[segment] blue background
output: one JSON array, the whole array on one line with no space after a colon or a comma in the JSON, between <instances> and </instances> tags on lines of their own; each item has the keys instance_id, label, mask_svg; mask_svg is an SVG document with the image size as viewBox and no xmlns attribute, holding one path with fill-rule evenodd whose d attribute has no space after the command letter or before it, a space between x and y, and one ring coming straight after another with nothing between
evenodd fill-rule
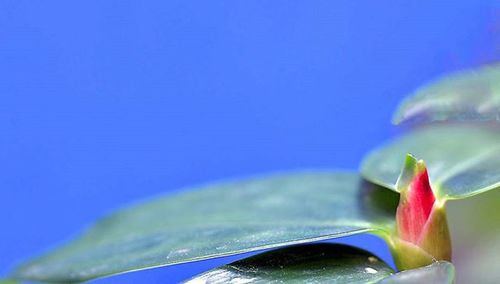
<instances>
[{"instance_id":1,"label":"blue background","mask_svg":"<svg viewBox=\"0 0 500 284\"><path fill-rule=\"evenodd\" d=\"M136 200L192 184L278 170L318 167L356 169L365 152L398 132L389 123L392 112L404 95L428 80L446 72L498 60L500 26L498 4L491 1L392 1L147 1L57 1L1 1L0 7L0 274L5 274L17 263L73 236L83 227L107 212ZM234 257L129 274L97 281L101 283L166 283L175 282L239 257ZM370 237L360 236L342 240L360 245L387 258L387 251L382 242Z\"/></svg>"}]
</instances>

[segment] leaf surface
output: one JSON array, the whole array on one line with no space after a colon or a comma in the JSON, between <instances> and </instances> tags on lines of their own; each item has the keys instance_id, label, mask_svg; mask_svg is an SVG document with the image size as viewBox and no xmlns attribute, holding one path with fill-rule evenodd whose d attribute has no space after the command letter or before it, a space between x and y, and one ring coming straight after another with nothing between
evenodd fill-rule
<instances>
[{"instance_id":1,"label":"leaf surface","mask_svg":"<svg viewBox=\"0 0 500 284\"><path fill-rule=\"evenodd\" d=\"M356 283L376 283L380 280L392 274L393 270L381 260L365 251L348 246L331 244L310 244L299 246L293 246L264 253L217 268L202 274L186 282L188 284L202 283L209 284L236 283Z\"/></svg>"},{"instance_id":2,"label":"leaf surface","mask_svg":"<svg viewBox=\"0 0 500 284\"><path fill-rule=\"evenodd\" d=\"M457 72L443 77L419 89L412 95L402 102L395 114L393 120L396 124L409 121L418 122L453 121L500 121L500 64L493 65L470 70Z\"/></svg>"},{"instance_id":3,"label":"leaf surface","mask_svg":"<svg viewBox=\"0 0 500 284\"><path fill-rule=\"evenodd\" d=\"M357 174L328 172L302 172L276 175L239 181L220 183L197 188L172 196L165 196L124 209L103 219L86 231L82 236L62 247L20 267L14 274L19 279L53 282L76 282L131 271L200 260L289 245L315 241L368 232L382 234L393 229L393 221L399 195L363 182Z\"/></svg>"},{"instance_id":4,"label":"leaf surface","mask_svg":"<svg viewBox=\"0 0 500 284\"><path fill-rule=\"evenodd\" d=\"M455 279L455 270L454 265L450 263L445 261L439 261L427 266L405 271L399 272L388 277L384 279L379 282L381 284L420 284L424 283L447 284L453 284Z\"/></svg>"},{"instance_id":5,"label":"leaf surface","mask_svg":"<svg viewBox=\"0 0 500 284\"><path fill-rule=\"evenodd\" d=\"M407 153L425 161L433 189L438 196L445 199L460 199L500 187L500 132L492 129L461 125L441 125L418 129L394 140L390 143L370 153L362 164L362 175L367 179L382 186L396 190L396 183Z\"/></svg>"}]
</instances>

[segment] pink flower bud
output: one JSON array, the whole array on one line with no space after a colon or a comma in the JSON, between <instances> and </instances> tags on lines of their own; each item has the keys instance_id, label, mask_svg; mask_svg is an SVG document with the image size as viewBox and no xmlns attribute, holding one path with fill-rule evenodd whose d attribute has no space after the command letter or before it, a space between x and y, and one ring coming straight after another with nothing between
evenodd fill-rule
<instances>
[{"instance_id":1,"label":"pink flower bud","mask_svg":"<svg viewBox=\"0 0 500 284\"><path fill-rule=\"evenodd\" d=\"M400 270L404 270L427 265L435 261L444 260L451 260L451 243L448 228L444 203L437 199L431 187L426 167L423 161L417 161L413 156L408 155L405 161L405 164L397 183L397 188L401 195L396 214L396 236L391 244L391 248L395 257L396 264Z\"/></svg>"}]
</instances>

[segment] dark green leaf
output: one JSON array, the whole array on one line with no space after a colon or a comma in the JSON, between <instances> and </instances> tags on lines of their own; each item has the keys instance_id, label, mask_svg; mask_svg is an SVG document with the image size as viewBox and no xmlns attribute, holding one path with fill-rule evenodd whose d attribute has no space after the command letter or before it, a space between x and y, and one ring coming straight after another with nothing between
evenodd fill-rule
<instances>
[{"instance_id":1,"label":"dark green leaf","mask_svg":"<svg viewBox=\"0 0 500 284\"><path fill-rule=\"evenodd\" d=\"M329 244L311 244L286 248L268 252L235 262L207 272L186 282L191 284L200 283L212 284L233 283L374 283L392 274L392 269L381 260L367 252L348 246Z\"/></svg>"},{"instance_id":2,"label":"dark green leaf","mask_svg":"<svg viewBox=\"0 0 500 284\"><path fill-rule=\"evenodd\" d=\"M406 99L400 106L393 119L396 124L407 121L431 122L438 121L500 121L500 64L475 69L458 72L442 78L420 89L414 94Z\"/></svg>"},{"instance_id":3,"label":"dark green leaf","mask_svg":"<svg viewBox=\"0 0 500 284\"><path fill-rule=\"evenodd\" d=\"M368 232L382 234L392 230L394 214L398 196L390 191L377 189L362 183L358 175L350 173L311 172L307 173L284 174L248 180L210 185L173 196L166 196L125 209L102 220L92 227L81 237L69 243L62 248L24 265L16 271L15 276L21 279L58 282L81 281L114 274L259 250L315 241Z\"/></svg>"},{"instance_id":4,"label":"dark green leaf","mask_svg":"<svg viewBox=\"0 0 500 284\"><path fill-rule=\"evenodd\" d=\"M495 130L461 125L443 125L420 129L398 138L383 147L372 152L365 160L362 165L362 173L365 178L375 183L395 190L395 184L400 173L406 154L409 153L426 162L432 185L438 195L446 199L460 199L500 187L500 132Z\"/></svg>"}]
</instances>

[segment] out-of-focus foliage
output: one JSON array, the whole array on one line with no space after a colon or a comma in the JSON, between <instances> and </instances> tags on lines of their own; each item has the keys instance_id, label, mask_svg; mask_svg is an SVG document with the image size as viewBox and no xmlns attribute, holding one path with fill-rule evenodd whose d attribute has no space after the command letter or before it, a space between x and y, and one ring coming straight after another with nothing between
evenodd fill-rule
<instances>
[{"instance_id":1,"label":"out-of-focus foliage","mask_svg":"<svg viewBox=\"0 0 500 284\"><path fill-rule=\"evenodd\" d=\"M493 121L500 122L500 64L493 65L471 70L462 71L445 76L437 81L423 87L416 91L416 93L404 100L393 117L393 122L397 124L405 121L422 122L451 121Z\"/></svg>"},{"instance_id":2,"label":"out-of-focus foliage","mask_svg":"<svg viewBox=\"0 0 500 284\"><path fill-rule=\"evenodd\" d=\"M6 279L0 279L0 284L17 284L18 282L14 280Z\"/></svg>"},{"instance_id":3,"label":"out-of-focus foliage","mask_svg":"<svg viewBox=\"0 0 500 284\"><path fill-rule=\"evenodd\" d=\"M282 174L273 176L218 184L193 189L188 192L159 198L139 204L114 214L100 221L80 237L61 248L22 266L15 272L15 277L28 280L61 282L82 281L114 274L235 254L368 232L384 234L393 230L395 209L398 196L393 192L365 183L355 173L317 172Z\"/></svg>"},{"instance_id":4,"label":"out-of-focus foliage","mask_svg":"<svg viewBox=\"0 0 500 284\"><path fill-rule=\"evenodd\" d=\"M500 132L493 129L462 125L441 125L439 126L432 126L416 130L396 139L388 144L370 153L363 162L361 172L364 177L374 183L396 190L395 186L403 164L406 154L409 153L425 161L427 166L431 182L436 194L445 199L460 199L500 187Z\"/></svg>"},{"instance_id":5,"label":"out-of-focus foliage","mask_svg":"<svg viewBox=\"0 0 500 284\"><path fill-rule=\"evenodd\" d=\"M500 261L500 213L499 209L500 201L500 189L497 189L469 198L448 203L447 207L448 211L448 218L452 237L453 249L453 262L457 269L457 279L458 283L497 283L500 278L500 269L497 268Z\"/></svg>"}]
</instances>

